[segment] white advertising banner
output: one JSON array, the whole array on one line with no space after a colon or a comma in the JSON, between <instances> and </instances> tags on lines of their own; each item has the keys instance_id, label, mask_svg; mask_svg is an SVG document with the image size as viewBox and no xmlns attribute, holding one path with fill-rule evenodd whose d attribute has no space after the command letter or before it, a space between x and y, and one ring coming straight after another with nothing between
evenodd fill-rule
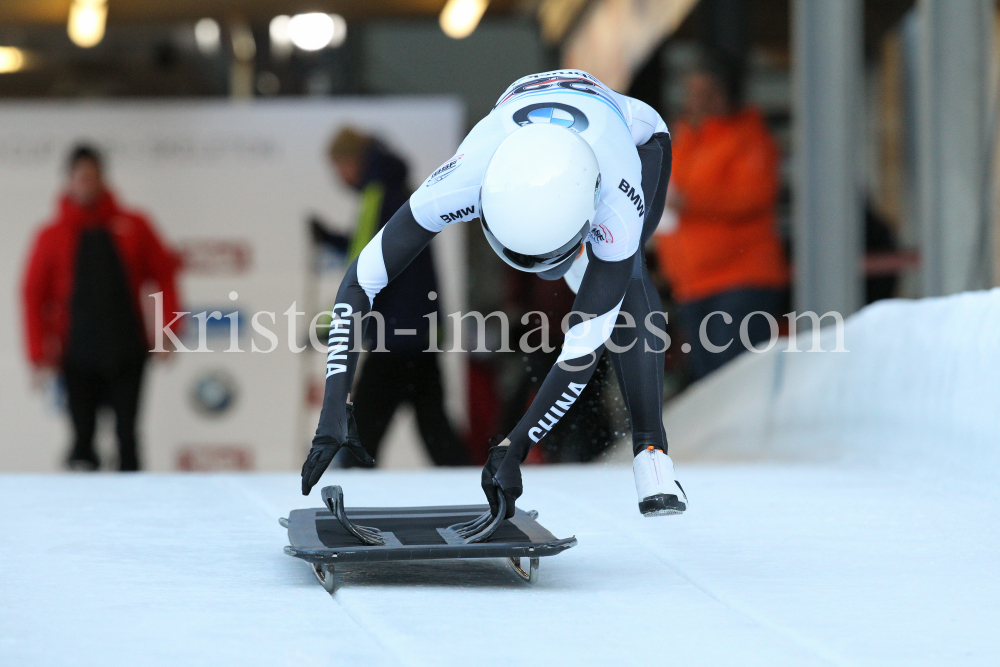
<instances>
[{"instance_id":1,"label":"white advertising banner","mask_svg":"<svg viewBox=\"0 0 1000 667\"><path fill-rule=\"evenodd\" d=\"M149 363L142 401L140 436L144 467L151 470L216 469L289 470L300 466L317 420L325 356L312 350L299 354L291 351L308 343L308 322L317 310L331 306L343 267L316 274L306 221L315 214L345 233L352 228L358 197L334 178L326 160L326 146L335 132L346 123L379 136L409 164L411 188L455 152L465 124L462 106L451 98L338 99L253 102L3 103L0 107L0 423L0 470L60 470L69 447L70 430L57 383L34 392L25 355L20 291L25 260L38 226L52 217L63 184L66 154L76 142L92 143L106 154L108 180L123 206L147 213L166 242L183 252L187 268L179 280L183 309L193 313L218 311L224 317L207 325L208 353L173 354L166 363ZM465 229L453 225L434 241L444 313L465 309ZM448 411L460 429L465 421L465 372L462 354L443 354ZM270 353L271 342L250 326L254 313L268 313L258 319L279 341ZM416 433L404 424L393 427L389 436L416 443ZM184 340L196 348L197 321L191 320ZM230 323L238 319L237 352L232 351ZM101 452L113 441L102 435Z\"/></svg>"}]
</instances>

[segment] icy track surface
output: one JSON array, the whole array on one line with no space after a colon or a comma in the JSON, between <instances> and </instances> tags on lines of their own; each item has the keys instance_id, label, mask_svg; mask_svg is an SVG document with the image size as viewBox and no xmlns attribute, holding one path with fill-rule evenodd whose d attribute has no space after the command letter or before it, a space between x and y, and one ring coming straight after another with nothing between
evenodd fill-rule
<instances>
[{"instance_id":1,"label":"icy track surface","mask_svg":"<svg viewBox=\"0 0 1000 667\"><path fill-rule=\"evenodd\" d=\"M0 475L0 665L338 666L367 665L637 665L646 666L1000 665L1000 513L996 504L928 478L850 468L798 465L678 466L693 507L683 516L643 520L637 513L630 469L622 467L526 468L524 509L539 509L541 522L559 537L577 535L579 546L542 562L537 585L522 584L497 560L340 566L338 591L332 597L319 586L307 564L282 554L287 535L276 520L293 508L319 506L318 486L310 499L299 496L297 475ZM336 472L322 482L343 484L348 506L479 503L478 470L394 473Z\"/></svg>"}]
</instances>

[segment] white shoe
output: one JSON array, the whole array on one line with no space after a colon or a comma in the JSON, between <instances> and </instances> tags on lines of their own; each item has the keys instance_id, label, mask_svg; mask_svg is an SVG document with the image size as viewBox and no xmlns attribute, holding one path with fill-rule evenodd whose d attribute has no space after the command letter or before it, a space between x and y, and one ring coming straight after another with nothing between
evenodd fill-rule
<instances>
[{"instance_id":1,"label":"white shoe","mask_svg":"<svg viewBox=\"0 0 1000 667\"><path fill-rule=\"evenodd\" d=\"M634 457L633 469L638 497L639 510L646 517L684 513L688 503L686 495L680 484L675 478L673 463L669 456L660 450L651 446Z\"/></svg>"}]
</instances>

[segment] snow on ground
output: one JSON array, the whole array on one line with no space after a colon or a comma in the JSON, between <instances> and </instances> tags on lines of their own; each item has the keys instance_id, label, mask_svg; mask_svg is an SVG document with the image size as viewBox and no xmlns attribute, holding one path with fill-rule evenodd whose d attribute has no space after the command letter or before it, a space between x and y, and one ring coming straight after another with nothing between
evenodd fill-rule
<instances>
[{"instance_id":1,"label":"snow on ground","mask_svg":"<svg viewBox=\"0 0 1000 667\"><path fill-rule=\"evenodd\" d=\"M297 475L0 475L0 563L0 664L7 665L460 665L675 665L801 667L812 665L995 665L1000 659L1000 539L997 507L959 489L942 490L921 477L836 465L685 465L680 471L693 505L686 515L643 520L637 513L630 469L617 466L527 468L524 507L539 509L542 523L560 537L576 534L580 546L542 561L539 581L534 587L520 582L497 561L434 562L341 566L339 590L331 597L317 584L308 565L281 553L287 537L276 521L294 507L319 506L317 490L309 499L299 496ZM480 502L476 470L433 470L414 472L335 471L323 479L344 485L348 505L392 505Z\"/></svg>"}]
</instances>

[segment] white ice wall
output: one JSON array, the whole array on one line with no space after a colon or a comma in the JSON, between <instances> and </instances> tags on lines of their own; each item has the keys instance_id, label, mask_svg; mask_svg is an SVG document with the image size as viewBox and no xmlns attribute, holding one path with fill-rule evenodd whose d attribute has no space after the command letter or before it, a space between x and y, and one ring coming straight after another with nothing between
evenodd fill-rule
<instances>
[{"instance_id":1,"label":"white ice wall","mask_svg":"<svg viewBox=\"0 0 1000 667\"><path fill-rule=\"evenodd\" d=\"M744 354L732 364L695 385L664 412L672 454L681 459L836 459L902 463L958 472L965 478L1000 479L1000 289L913 301L896 300L877 302L848 319L845 328L846 353L785 352L786 340L765 354ZM833 328L823 328L823 349L834 349ZM810 349L809 335L799 337L798 349Z\"/></svg>"}]
</instances>

